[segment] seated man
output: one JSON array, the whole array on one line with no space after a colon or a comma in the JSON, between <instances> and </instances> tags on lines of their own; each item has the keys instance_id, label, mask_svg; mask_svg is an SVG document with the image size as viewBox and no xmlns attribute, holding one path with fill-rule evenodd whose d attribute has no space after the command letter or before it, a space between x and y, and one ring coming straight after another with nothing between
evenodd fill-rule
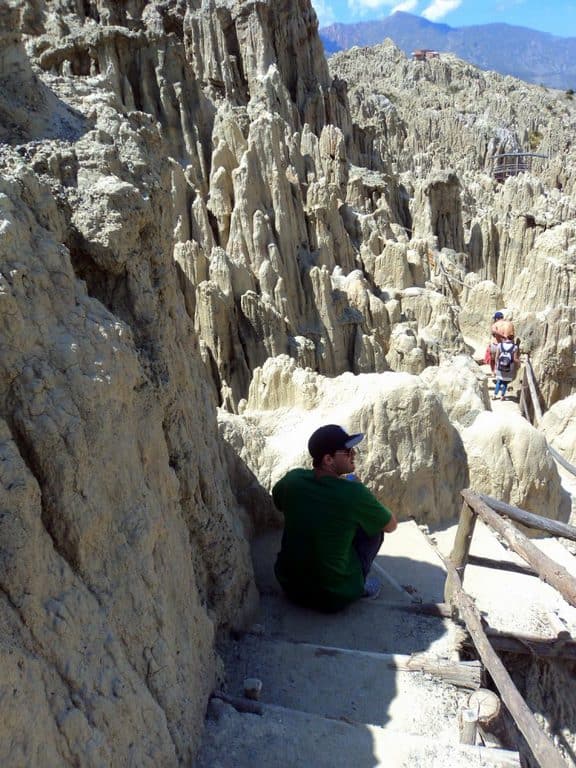
<instances>
[{"instance_id":1,"label":"seated man","mask_svg":"<svg viewBox=\"0 0 576 768\"><path fill-rule=\"evenodd\" d=\"M274 486L272 493L275 504L284 514L285 524L281 548L275 566L276 577L289 598L298 603L326 612L333 612L364 596L377 596L380 584L375 580L366 578L383 538L383 532L393 532L398 525L394 515L380 503L361 482L351 482L343 476L354 475L354 447L364 438L363 434L349 435L338 425L327 425L315 431L309 439L308 448L313 460L313 469L293 469Z\"/></svg>"}]
</instances>

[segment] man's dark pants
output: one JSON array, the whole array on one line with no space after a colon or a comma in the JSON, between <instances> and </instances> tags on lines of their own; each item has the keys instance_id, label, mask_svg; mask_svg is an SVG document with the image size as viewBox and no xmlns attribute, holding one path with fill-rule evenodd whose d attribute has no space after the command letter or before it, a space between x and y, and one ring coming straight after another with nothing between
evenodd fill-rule
<instances>
[{"instance_id":1,"label":"man's dark pants","mask_svg":"<svg viewBox=\"0 0 576 768\"><path fill-rule=\"evenodd\" d=\"M353 545L357 553L360 560L364 578L366 578L369 572L373 562L383 542L384 534L385 533L381 532L374 536L368 536L359 525L353 541Z\"/></svg>"}]
</instances>

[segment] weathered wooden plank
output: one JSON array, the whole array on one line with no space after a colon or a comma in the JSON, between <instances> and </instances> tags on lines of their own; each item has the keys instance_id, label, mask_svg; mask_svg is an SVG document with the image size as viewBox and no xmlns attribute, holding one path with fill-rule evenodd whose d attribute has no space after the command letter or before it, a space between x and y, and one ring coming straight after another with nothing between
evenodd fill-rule
<instances>
[{"instance_id":1,"label":"weathered wooden plank","mask_svg":"<svg viewBox=\"0 0 576 768\"><path fill-rule=\"evenodd\" d=\"M512 562L499 560L470 554L468 557L468 564L473 565L518 573L529 576L538 577L538 574L530 567Z\"/></svg>"},{"instance_id":2,"label":"weathered wooden plank","mask_svg":"<svg viewBox=\"0 0 576 768\"><path fill-rule=\"evenodd\" d=\"M536 426L543 416L536 387L535 375L529 358L527 358L525 363L526 377L531 397L532 404L534 409L534 422Z\"/></svg>"},{"instance_id":3,"label":"weathered wooden plank","mask_svg":"<svg viewBox=\"0 0 576 768\"><path fill-rule=\"evenodd\" d=\"M501 697L526 740L534 756L539 764L548 768L567 768L567 764L540 728L533 714L518 691L505 667L492 647L483 629L479 613L473 601L463 589L459 577L451 563L447 560L446 567L451 573L454 587L453 592L454 602L467 627L479 655L499 691Z\"/></svg>"},{"instance_id":4,"label":"weathered wooden plank","mask_svg":"<svg viewBox=\"0 0 576 768\"><path fill-rule=\"evenodd\" d=\"M356 658L364 658L382 662L389 669L407 672L423 672L439 678L457 687L475 690L480 687L481 682L482 666L479 661L457 661L425 654L414 654L410 655L381 653L379 652L320 645L304 642L283 640L286 642L293 642L302 647L310 649L317 656L352 656Z\"/></svg>"},{"instance_id":5,"label":"weathered wooden plank","mask_svg":"<svg viewBox=\"0 0 576 768\"><path fill-rule=\"evenodd\" d=\"M557 589L567 602L576 607L576 579L562 566L543 553L523 534L510 522L502 518L492 509L476 494L468 490L463 490L462 495L482 520L500 534L512 549L531 565L538 574L540 579Z\"/></svg>"},{"instance_id":6,"label":"weathered wooden plank","mask_svg":"<svg viewBox=\"0 0 576 768\"><path fill-rule=\"evenodd\" d=\"M535 514L511 505L484 494L478 494L478 497L490 507L500 513L528 527L543 531L552 535L561 537L576 541L576 527L559 521L549 519Z\"/></svg>"},{"instance_id":7,"label":"weathered wooden plank","mask_svg":"<svg viewBox=\"0 0 576 768\"><path fill-rule=\"evenodd\" d=\"M450 555L450 559L461 580L463 580L476 520L476 514L465 500L462 509L452 551ZM447 603L452 604L451 595L452 587L449 575L445 583L444 597Z\"/></svg>"}]
</instances>

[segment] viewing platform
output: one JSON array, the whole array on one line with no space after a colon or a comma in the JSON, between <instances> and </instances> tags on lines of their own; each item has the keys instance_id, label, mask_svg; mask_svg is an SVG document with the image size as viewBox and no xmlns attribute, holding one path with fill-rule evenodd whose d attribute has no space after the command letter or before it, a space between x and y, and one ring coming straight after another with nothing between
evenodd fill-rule
<instances>
[{"instance_id":1,"label":"viewing platform","mask_svg":"<svg viewBox=\"0 0 576 768\"><path fill-rule=\"evenodd\" d=\"M510 153L503 153L493 156L492 175L497 181L502 182L510 176L516 176L523 173L532 171L533 162L535 158L547 159L547 155L535 153L523 152L514 152Z\"/></svg>"}]
</instances>

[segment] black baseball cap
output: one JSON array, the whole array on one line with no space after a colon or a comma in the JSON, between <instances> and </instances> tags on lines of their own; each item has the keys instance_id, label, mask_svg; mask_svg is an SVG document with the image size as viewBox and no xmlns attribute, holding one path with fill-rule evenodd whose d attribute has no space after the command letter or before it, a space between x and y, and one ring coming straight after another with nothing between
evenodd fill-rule
<instances>
[{"instance_id":1,"label":"black baseball cap","mask_svg":"<svg viewBox=\"0 0 576 768\"><path fill-rule=\"evenodd\" d=\"M353 447L362 441L364 437L364 433L348 434L341 426L331 424L318 428L311 436L308 443L308 450L313 459L320 460L327 454L332 454L339 450L345 450Z\"/></svg>"}]
</instances>

